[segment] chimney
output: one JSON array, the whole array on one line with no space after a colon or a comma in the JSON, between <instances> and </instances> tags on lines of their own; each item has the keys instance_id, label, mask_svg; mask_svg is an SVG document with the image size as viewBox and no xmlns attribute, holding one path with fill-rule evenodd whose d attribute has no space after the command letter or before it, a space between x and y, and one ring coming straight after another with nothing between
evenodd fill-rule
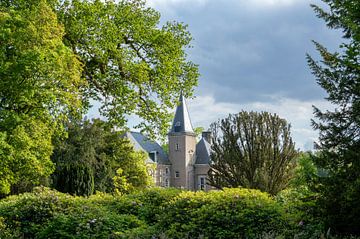
<instances>
[{"instance_id":1,"label":"chimney","mask_svg":"<svg viewBox=\"0 0 360 239\"><path fill-rule=\"evenodd\" d=\"M211 142L212 138L212 134L211 131L203 131L202 134L202 138L204 138L209 144L213 143Z\"/></svg>"}]
</instances>

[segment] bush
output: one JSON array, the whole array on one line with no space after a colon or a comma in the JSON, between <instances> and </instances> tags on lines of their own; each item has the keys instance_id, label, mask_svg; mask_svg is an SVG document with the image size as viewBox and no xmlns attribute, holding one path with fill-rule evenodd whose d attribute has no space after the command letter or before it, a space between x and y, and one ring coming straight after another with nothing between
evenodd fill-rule
<instances>
[{"instance_id":1,"label":"bush","mask_svg":"<svg viewBox=\"0 0 360 239\"><path fill-rule=\"evenodd\" d=\"M11 196L0 201L0 216L3 220L0 224L0 233L8 233L10 228L16 229L21 236L17 237L30 238L117 238L117 235L137 227L144 227L146 224L133 215L119 214L111 210L113 204L116 198L110 195L102 194L93 196L88 198L80 197L75 197L44 188L38 188L32 193L27 193L16 196ZM0 238L9 238L2 235Z\"/></svg>"},{"instance_id":2,"label":"bush","mask_svg":"<svg viewBox=\"0 0 360 239\"><path fill-rule=\"evenodd\" d=\"M272 199L268 195L257 190L241 189L226 189L223 191L213 191L208 193L202 192L183 192L167 204L159 221L159 230L163 230L169 238L196 238L200 237L211 238L256 238L265 233L276 232L281 232L287 227L287 223L283 218L284 213L276 202Z\"/></svg>"},{"instance_id":3,"label":"bush","mask_svg":"<svg viewBox=\"0 0 360 239\"><path fill-rule=\"evenodd\" d=\"M307 208L312 208L311 204L298 200L298 195L292 191L284 192L278 196L277 202L267 194L257 190L241 189L225 189L224 191L196 192L181 191L176 189L169 189L153 188L122 196L100 193L86 198L72 196L45 188L37 188L34 192L10 197L0 200L0 239L27 238L45 239L66 238L86 239L84 238L115 239L125 238L130 239L144 239L155 238L159 239L174 238L305 238L320 238L321 234L326 234L324 228L320 228L321 224L307 215ZM299 225L299 221L303 221L304 225Z\"/></svg>"}]
</instances>

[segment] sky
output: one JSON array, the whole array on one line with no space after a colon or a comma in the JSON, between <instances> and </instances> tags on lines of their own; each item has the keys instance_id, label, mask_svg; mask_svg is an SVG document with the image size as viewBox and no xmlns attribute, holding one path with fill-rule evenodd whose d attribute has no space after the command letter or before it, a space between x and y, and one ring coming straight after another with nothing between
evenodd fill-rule
<instances>
[{"instance_id":1,"label":"sky","mask_svg":"<svg viewBox=\"0 0 360 239\"><path fill-rule=\"evenodd\" d=\"M188 51L189 59L199 65L200 77L198 86L195 90L194 98L187 102L193 126L208 128L211 123L241 110L254 111L266 111L277 114L291 124L291 132L297 148L304 150L311 150L318 136L318 132L314 131L310 124L314 105L322 109L331 109L331 105L324 99L327 94L318 86L307 65L305 57L307 53L316 59L320 59L311 40L314 40L324 45L331 51L335 51L341 41L341 33L327 28L322 19L317 18L310 6L311 3L325 7L320 0L148 0L148 5L161 13L161 22L172 21L182 22L186 24L194 39L192 43L193 48Z\"/></svg>"}]
</instances>

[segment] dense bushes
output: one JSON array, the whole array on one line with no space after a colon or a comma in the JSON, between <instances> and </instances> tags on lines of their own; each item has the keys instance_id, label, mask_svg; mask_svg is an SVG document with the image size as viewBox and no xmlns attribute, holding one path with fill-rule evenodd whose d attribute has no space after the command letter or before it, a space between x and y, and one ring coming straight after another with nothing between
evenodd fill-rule
<instances>
[{"instance_id":1,"label":"dense bushes","mask_svg":"<svg viewBox=\"0 0 360 239\"><path fill-rule=\"evenodd\" d=\"M119 196L101 193L86 198L72 196L45 188L36 188L33 193L27 193L16 196L10 196L0 201L0 238L36 238L40 239L51 238L97 238L102 239L115 238L295 238L310 238L309 236L317 225L305 220L305 226L298 224L301 219L306 219L299 211L296 203L286 201L283 197L292 198L283 194L280 201L276 201L266 194L256 190L242 189L227 189L223 191L201 192L192 192L169 189L154 188L131 194Z\"/></svg>"},{"instance_id":2,"label":"dense bushes","mask_svg":"<svg viewBox=\"0 0 360 239\"><path fill-rule=\"evenodd\" d=\"M226 189L223 191L213 191L209 193L201 192L183 192L167 204L161 218L159 220L159 225L170 238L184 238L188 237L193 238L203 237L210 238L254 238L264 233L283 231L282 230L286 224L280 206L266 194L260 192L255 190L241 189Z\"/></svg>"},{"instance_id":3,"label":"dense bushes","mask_svg":"<svg viewBox=\"0 0 360 239\"><path fill-rule=\"evenodd\" d=\"M113 233L136 227L142 226L142 222L134 216L117 214L109 210L104 206L109 202L113 201L113 197L108 195L97 196L92 198L74 197L44 188L37 188L34 193L28 193L17 196L11 196L5 199L0 202L0 214L4 219L3 231L8 230L16 230L25 238L88 238L93 235L96 238L108 238Z\"/></svg>"},{"instance_id":4,"label":"dense bushes","mask_svg":"<svg viewBox=\"0 0 360 239\"><path fill-rule=\"evenodd\" d=\"M0 238L17 238L21 237L28 238L115 238L129 238L133 235L141 234L143 235L156 233L147 225L155 224L154 220L164 204L179 193L181 191L169 189L171 190L152 189L126 196L113 196L109 194L98 194L87 198L83 197L75 197L45 188L36 188L33 193L27 193L16 196L10 196L0 201Z\"/></svg>"}]
</instances>

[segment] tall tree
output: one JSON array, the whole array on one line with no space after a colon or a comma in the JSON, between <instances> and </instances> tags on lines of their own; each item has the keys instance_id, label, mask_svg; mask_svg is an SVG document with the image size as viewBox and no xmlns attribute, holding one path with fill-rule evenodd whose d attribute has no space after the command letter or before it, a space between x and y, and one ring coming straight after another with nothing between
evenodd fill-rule
<instances>
[{"instance_id":1,"label":"tall tree","mask_svg":"<svg viewBox=\"0 0 360 239\"><path fill-rule=\"evenodd\" d=\"M91 122L87 120L83 121L79 121L73 120L67 124L67 128L68 138L56 140L55 147L52 159L56 166L56 169L52 176L55 189L60 191L78 195L90 195L96 191L109 192L113 191L115 187L113 178L118 175L116 173L118 170L126 183L127 189L121 192L129 191L135 188L144 187L150 185L152 177L148 174L145 160L147 159L142 154L134 151L132 145L125 139L121 137L121 133L113 130L103 121L95 119Z\"/></svg>"},{"instance_id":2,"label":"tall tree","mask_svg":"<svg viewBox=\"0 0 360 239\"><path fill-rule=\"evenodd\" d=\"M359 204L360 192L360 79L360 2L352 0L322 0L330 7L328 12L317 6L312 5L318 17L323 18L330 29L342 29L345 41L340 46L340 52L331 53L319 43L315 42L316 47L322 58L321 62L316 61L309 56L307 58L309 66L318 83L329 95L325 98L337 108L332 111L322 111L314 106L314 114L318 121L312 120L313 127L320 132L318 148L321 153L313 159L317 166L325 170L326 176L318 177L315 188L321 195L319 202L319 207L322 211L327 226L340 233L360 234L360 208Z\"/></svg>"},{"instance_id":3,"label":"tall tree","mask_svg":"<svg viewBox=\"0 0 360 239\"><path fill-rule=\"evenodd\" d=\"M78 111L81 105L81 94L79 90L82 84L80 63L70 49L65 46L62 41L64 30L58 22L55 14L47 4L45 0L33 0L28 2L27 8L18 9L13 7L5 7L0 3L0 136L0 193L8 194L12 189L17 192L16 185L25 181L37 184L42 177L46 177L52 172L53 168L50 158L52 151L51 138L55 133L59 133L61 128L59 122L69 114Z\"/></svg>"},{"instance_id":4,"label":"tall tree","mask_svg":"<svg viewBox=\"0 0 360 239\"><path fill-rule=\"evenodd\" d=\"M146 7L144 0L131 0L109 1L94 0L90 1L77 0L59 1L55 7L59 20L65 27L64 43L78 55L83 65L82 73L89 86L86 90L86 103L92 98L102 103L101 112L110 122L121 128L126 122L126 115L136 114L142 121L138 126L150 133L158 132L166 136L170 117L169 111L174 107L180 91L187 95L192 94L193 87L197 84L198 72L197 66L187 59L186 48L190 47L191 37L184 24L173 22L167 22L161 27L159 23L160 14L153 9Z\"/></svg>"},{"instance_id":5,"label":"tall tree","mask_svg":"<svg viewBox=\"0 0 360 239\"><path fill-rule=\"evenodd\" d=\"M69 113L84 113L84 106L88 109L90 101L94 99L102 103L101 111L111 124L121 128L125 127L127 115L135 114L144 120L138 126L151 133L158 132L165 135L170 116L167 110L172 109L181 89L187 95L191 95L193 88L197 83L198 73L197 66L187 59L186 48L190 47L191 36L184 25L176 22L167 23L163 26L159 25L160 14L154 10L146 7L143 0L104 1L96 0L1 0L0 5L0 79L0 141L1 162L0 177L0 191L8 193L14 182L21 182L20 176L26 174L16 174L14 165L18 166L19 158L15 159L13 151L20 155L19 145L36 145L42 141L35 141L32 135L43 136L43 141L50 142L53 134L58 132ZM47 176L53 167L48 163L52 148L51 144L43 143L44 147L41 157L34 152L21 154L22 160L28 162L40 160L38 167L44 170L40 175ZM29 137L20 137L30 141L20 144L10 140L16 129L23 124L21 130ZM31 131L37 129L31 125L46 127L36 134ZM50 167L41 168L41 162ZM29 159L23 157L34 154ZM34 176L34 182L39 181Z\"/></svg>"},{"instance_id":6,"label":"tall tree","mask_svg":"<svg viewBox=\"0 0 360 239\"><path fill-rule=\"evenodd\" d=\"M297 154L295 147L290 135L290 126L284 119L280 119L277 115L273 115L266 112L259 113L243 111L237 114L232 115L211 125L211 129L213 136L211 158L212 163L209 173L209 184L218 188L229 187L242 187L258 189L275 194L286 187L292 175L292 171L295 165L295 158Z\"/></svg>"}]
</instances>

